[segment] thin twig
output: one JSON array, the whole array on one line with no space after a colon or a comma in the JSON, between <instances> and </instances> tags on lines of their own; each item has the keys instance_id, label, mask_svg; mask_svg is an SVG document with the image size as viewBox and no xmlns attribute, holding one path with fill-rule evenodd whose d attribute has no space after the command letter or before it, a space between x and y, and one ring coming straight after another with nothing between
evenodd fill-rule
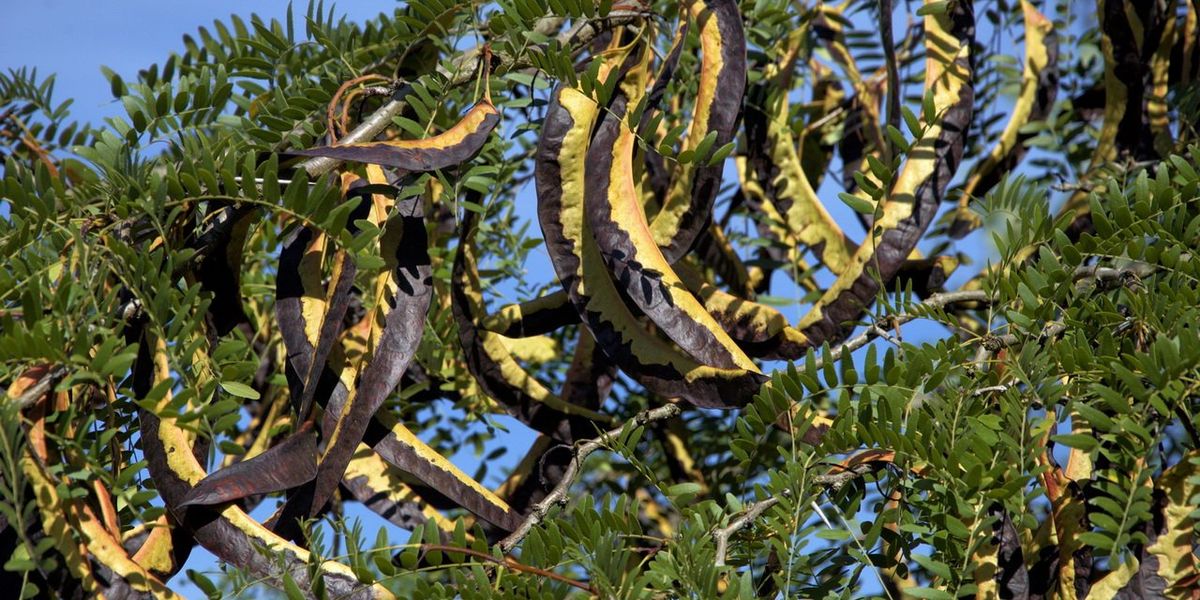
<instances>
[{"instance_id":1,"label":"thin twig","mask_svg":"<svg viewBox=\"0 0 1200 600\"><path fill-rule=\"evenodd\" d=\"M609 440L620 436L627 427L640 425L672 418L680 414L681 410L677 404L668 404L661 407L641 412L630 421L620 427L607 432L578 446L560 481L555 487L541 502L537 503L519 526L498 544L504 553L511 552L529 533L532 529L544 520L553 506L560 504L565 504L570 487L580 475L583 464L590 454L605 447Z\"/></svg>"},{"instance_id":2,"label":"thin twig","mask_svg":"<svg viewBox=\"0 0 1200 600\"><path fill-rule=\"evenodd\" d=\"M729 540L738 532L748 526L780 501L779 496L771 496L752 504L726 526L715 530L712 534L716 543L714 564L718 567L724 566L727 560ZM817 485L826 487L836 492L851 481L880 468L881 461L867 461L848 467L838 467L826 474L816 476L813 480ZM814 502L814 507L828 526L832 528L832 525ZM782 497L790 496L790 490L783 490Z\"/></svg>"},{"instance_id":3,"label":"thin twig","mask_svg":"<svg viewBox=\"0 0 1200 600\"><path fill-rule=\"evenodd\" d=\"M772 496L752 504L737 518L732 521L725 527L716 530L713 534L716 543L715 560L715 566L720 567L725 566L728 552L728 544L731 537L757 519L766 511L780 502L778 497Z\"/></svg>"},{"instance_id":4,"label":"thin twig","mask_svg":"<svg viewBox=\"0 0 1200 600\"><path fill-rule=\"evenodd\" d=\"M510 557L503 560L487 553L470 548L437 544L423 544L419 547L421 552L437 551L451 553L459 553L467 555L515 570L540 576L584 590L592 594L596 594L595 590L589 585L583 582L572 579L547 570L523 564Z\"/></svg>"},{"instance_id":5,"label":"thin twig","mask_svg":"<svg viewBox=\"0 0 1200 600\"><path fill-rule=\"evenodd\" d=\"M18 410L24 409L36 402L52 389L55 385L65 377L67 373L67 367L59 365L47 372L17 397L13 401Z\"/></svg>"},{"instance_id":6,"label":"thin twig","mask_svg":"<svg viewBox=\"0 0 1200 600\"><path fill-rule=\"evenodd\" d=\"M993 297L984 291L978 290L968 290L964 291L946 292L934 294L918 305L936 308L943 308L950 305L962 303L989 303L993 301ZM876 323L861 334L842 343L832 349L831 354L835 359L839 358L844 350L853 351L863 347L883 334L887 333L886 328ZM893 315L888 315L884 320L885 325L891 327L898 326L919 318L920 315L912 313L901 313ZM819 369L823 366L823 361L819 356L816 364Z\"/></svg>"}]
</instances>

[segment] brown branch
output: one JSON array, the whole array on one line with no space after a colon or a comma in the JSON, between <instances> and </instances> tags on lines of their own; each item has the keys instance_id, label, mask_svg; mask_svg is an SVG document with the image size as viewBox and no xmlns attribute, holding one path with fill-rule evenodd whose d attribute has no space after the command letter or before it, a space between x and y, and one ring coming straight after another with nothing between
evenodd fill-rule
<instances>
[{"instance_id":1,"label":"brown branch","mask_svg":"<svg viewBox=\"0 0 1200 600\"><path fill-rule=\"evenodd\" d=\"M544 520L553 506L566 503L569 488L580 475L583 464L590 454L606 446L607 441L620 436L629 427L670 419L680 414L681 410L677 404L669 404L642 412L620 427L609 431L578 446L560 481L551 492L535 505L520 525L498 544L504 553L511 552L528 534L532 529Z\"/></svg>"},{"instance_id":2,"label":"brown branch","mask_svg":"<svg viewBox=\"0 0 1200 600\"><path fill-rule=\"evenodd\" d=\"M713 536L716 543L716 547L714 563L716 567L725 567L729 540L732 536L758 518L766 511L779 502L779 497L772 496L752 504L737 518L732 521L728 525L713 532Z\"/></svg>"},{"instance_id":3,"label":"brown branch","mask_svg":"<svg viewBox=\"0 0 1200 600\"><path fill-rule=\"evenodd\" d=\"M879 321L870 325L863 333L832 348L831 355L836 361L841 355L843 350L854 351L865 346L876 338L883 337L889 334L888 328L894 328L919 318L921 315L910 313L900 313L887 316ZM934 294L918 305L936 308L943 308L954 304L967 303L989 303L993 301L993 297L987 293L979 290L967 290ZM823 359L819 357L816 364L818 369L823 366Z\"/></svg>"},{"instance_id":4,"label":"brown branch","mask_svg":"<svg viewBox=\"0 0 1200 600\"><path fill-rule=\"evenodd\" d=\"M521 563L508 556L503 560L484 552L468 548L449 545L433 544L420 544L420 552L437 551L452 553L459 553L467 555L518 571L536 575L573 586L594 595L596 591L589 585L583 582L569 578L547 570Z\"/></svg>"},{"instance_id":5,"label":"brown branch","mask_svg":"<svg viewBox=\"0 0 1200 600\"><path fill-rule=\"evenodd\" d=\"M53 368L40 377L37 382L31 385L27 388L18 396L11 400L19 410L26 408L36 402L51 390L60 381L67 375L67 368L60 365Z\"/></svg>"}]
</instances>

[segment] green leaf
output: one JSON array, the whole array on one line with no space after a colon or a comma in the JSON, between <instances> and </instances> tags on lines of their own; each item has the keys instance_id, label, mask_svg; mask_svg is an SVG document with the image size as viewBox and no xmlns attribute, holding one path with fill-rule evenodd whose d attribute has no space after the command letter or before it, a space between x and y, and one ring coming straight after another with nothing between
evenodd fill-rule
<instances>
[{"instance_id":1,"label":"green leaf","mask_svg":"<svg viewBox=\"0 0 1200 600\"><path fill-rule=\"evenodd\" d=\"M224 381L220 383L220 387L228 393L234 396L251 400L256 400L260 398L260 394L250 386L240 382L232 381Z\"/></svg>"},{"instance_id":2,"label":"green leaf","mask_svg":"<svg viewBox=\"0 0 1200 600\"><path fill-rule=\"evenodd\" d=\"M948 11L949 5L949 0L935 0L937 1L928 2L916 10L917 16L935 15L944 14Z\"/></svg>"},{"instance_id":3,"label":"green leaf","mask_svg":"<svg viewBox=\"0 0 1200 600\"><path fill-rule=\"evenodd\" d=\"M875 210L875 204L852 194L845 192L839 192L838 197L852 209L862 214L873 214Z\"/></svg>"}]
</instances>

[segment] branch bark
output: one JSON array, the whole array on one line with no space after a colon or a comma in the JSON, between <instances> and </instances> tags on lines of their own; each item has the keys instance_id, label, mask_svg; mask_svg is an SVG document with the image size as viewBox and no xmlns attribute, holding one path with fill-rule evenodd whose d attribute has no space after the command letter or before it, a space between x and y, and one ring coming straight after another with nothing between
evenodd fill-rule
<instances>
[{"instance_id":1,"label":"branch bark","mask_svg":"<svg viewBox=\"0 0 1200 600\"><path fill-rule=\"evenodd\" d=\"M535 505L522 523L498 544L505 554L512 551L528 534L532 529L544 520L553 506L566 503L569 488L579 476L583 465L590 454L606 446L607 440L620 436L628 427L670 419L680 414L681 410L677 404L668 404L661 407L641 412L630 421L621 426L579 445L560 482L543 500Z\"/></svg>"}]
</instances>

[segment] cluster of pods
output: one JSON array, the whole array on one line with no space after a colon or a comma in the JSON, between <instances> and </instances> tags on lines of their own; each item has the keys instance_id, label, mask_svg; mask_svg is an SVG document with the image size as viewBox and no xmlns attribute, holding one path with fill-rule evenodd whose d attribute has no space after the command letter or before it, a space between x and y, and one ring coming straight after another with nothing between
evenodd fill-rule
<instances>
[{"instance_id":1,"label":"cluster of pods","mask_svg":"<svg viewBox=\"0 0 1200 600\"><path fill-rule=\"evenodd\" d=\"M768 382L760 361L800 359L809 349L844 338L880 292L913 263L916 244L931 225L959 164L973 108L972 47L975 21L971 1L958 0L924 17L926 111L902 167L868 222L869 240L849 241L818 198L788 119L788 93L800 36L785 41L760 84L747 88L747 52L742 18L735 0L694 0L685 4L670 53L656 61L648 23L614 31L591 46L601 82L612 82L611 94L562 83L553 90L534 154L538 218L561 290L487 314L475 252L478 215L470 211L451 231L428 227L423 198L394 199L376 190L402 176L455 167L475 157L502 119L487 94L453 128L428 139L336 145L292 152L368 164L340 175L343 196L362 198L351 218L384 230L378 248L388 267L364 285L350 253L316 229L301 226L283 245L278 260L275 309L294 416L291 435L273 445L261 438L245 459L208 472L206 440L174 420L143 406L139 443L167 512L132 552L105 524L105 515L64 516L56 526L88 523L74 555L87 554L103 573L87 574L99 591L170 596L163 582L199 543L230 564L308 589L317 581L336 597L388 597L385 588L361 583L351 568L337 561L313 562L303 544L303 520L321 516L340 489L404 528L442 521L438 506L469 510L496 538L517 528L571 458L570 446L613 421L599 409L618 370L662 400L719 409L743 407ZM541 435L527 458L501 490L490 490L466 474L381 408L412 369L426 321L438 302L446 302L455 321L464 364L481 391ZM811 250L836 277L796 325L752 295L771 274L742 266L713 213L730 147L744 126L747 152L737 159L743 201L784 261L798 261ZM196 276L213 295L210 311L217 336L245 324L236 272L252 209L223 207L203 243L221 250L203 256ZM1053 102L1053 36L1036 10L1023 1L1028 22L1026 78L1032 82L993 156L969 175L971 194L979 194L1012 157L1021 125ZM700 41L699 78L681 151L689 161L666 160L644 143L678 63L691 27ZM514 354L512 341L578 324L576 355L560 394L526 373ZM141 395L171 384L165 342L134 321L126 337L141 344L132 386ZM878 81L860 77L854 83L861 118L876 121L859 131L878 132ZM450 287L438 290L429 248L458 238ZM248 516L252 501L282 491L287 499L265 524ZM31 436L40 459L26 469L37 476L52 450L41 437ZM354 322L346 317L357 293L371 297L367 314ZM826 21L833 57L844 54L833 19ZM721 285L703 273L705 267L718 273Z\"/></svg>"}]
</instances>

